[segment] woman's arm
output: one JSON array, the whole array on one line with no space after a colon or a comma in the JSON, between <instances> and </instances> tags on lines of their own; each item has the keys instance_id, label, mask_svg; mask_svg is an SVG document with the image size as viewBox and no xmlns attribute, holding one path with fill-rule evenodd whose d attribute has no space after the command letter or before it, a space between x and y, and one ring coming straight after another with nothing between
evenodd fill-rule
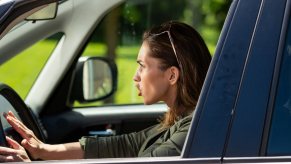
<instances>
[{"instance_id":1,"label":"woman's arm","mask_svg":"<svg viewBox=\"0 0 291 164\"><path fill-rule=\"evenodd\" d=\"M82 150L79 142L75 142L71 143L61 144L53 145L45 144L40 146L40 151L39 149L38 157L39 159L48 160L55 160L74 159L82 159L84 155L84 154L83 150Z\"/></svg>"}]
</instances>

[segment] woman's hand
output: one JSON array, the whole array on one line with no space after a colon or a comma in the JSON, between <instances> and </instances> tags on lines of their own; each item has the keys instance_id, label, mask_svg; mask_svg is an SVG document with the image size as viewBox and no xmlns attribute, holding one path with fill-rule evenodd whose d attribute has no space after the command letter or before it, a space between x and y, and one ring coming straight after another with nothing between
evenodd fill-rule
<instances>
[{"instance_id":1,"label":"woman's hand","mask_svg":"<svg viewBox=\"0 0 291 164\"><path fill-rule=\"evenodd\" d=\"M0 161L3 162L18 162L22 161L25 162L29 162L30 160L24 148L15 141L12 139L8 137L6 137L6 139L11 148L4 147L0 147Z\"/></svg>"},{"instance_id":2,"label":"woman's hand","mask_svg":"<svg viewBox=\"0 0 291 164\"><path fill-rule=\"evenodd\" d=\"M34 159L50 160L72 159L80 159L84 157L84 153L79 142L76 142L64 144L58 144L54 145L46 144L40 141L31 130L26 127L21 121L17 119L11 111L4 115L10 125L22 136L23 140L21 141L21 145L11 139L7 139L12 148L0 147L0 160L13 161L19 160L22 161L30 160L26 154L25 149L29 152L30 157Z\"/></svg>"},{"instance_id":3,"label":"woman's hand","mask_svg":"<svg viewBox=\"0 0 291 164\"><path fill-rule=\"evenodd\" d=\"M21 121L16 118L14 114L10 111L6 114L4 114L4 116L10 125L22 136L23 140L21 141L21 145L28 151L33 159L37 159L41 158L41 154L43 151L44 146L45 144L38 139L33 132L24 125ZM16 149L14 150L19 150L17 149ZM22 148L20 145L19 146ZM10 139L9 141L11 141ZM12 148L14 148L13 146Z\"/></svg>"}]
</instances>

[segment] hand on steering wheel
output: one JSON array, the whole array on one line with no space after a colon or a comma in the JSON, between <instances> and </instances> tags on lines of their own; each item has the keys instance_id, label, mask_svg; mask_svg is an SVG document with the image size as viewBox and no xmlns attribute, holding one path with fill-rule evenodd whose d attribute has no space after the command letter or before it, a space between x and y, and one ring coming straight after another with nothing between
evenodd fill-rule
<instances>
[{"instance_id":1,"label":"hand on steering wheel","mask_svg":"<svg viewBox=\"0 0 291 164\"><path fill-rule=\"evenodd\" d=\"M6 114L5 112L4 116L9 124L22 136L23 140L21 141L21 145L28 151L33 159L37 159L41 156L40 155L43 145L46 145L38 139L33 132L24 125L21 121L16 118L14 114L10 111Z\"/></svg>"}]
</instances>

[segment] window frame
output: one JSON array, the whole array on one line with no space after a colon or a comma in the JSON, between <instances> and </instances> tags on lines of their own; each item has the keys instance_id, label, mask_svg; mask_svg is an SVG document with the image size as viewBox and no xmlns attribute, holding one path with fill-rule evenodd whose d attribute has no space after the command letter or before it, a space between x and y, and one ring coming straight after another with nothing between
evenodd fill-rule
<instances>
[{"instance_id":1,"label":"window frame","mask_svg":"<svg viewBox=\"0 0 291 164\"><path fill-rule=\"evenodd\" d=\"M284 57L284 53L286 40L288 31L288 27L290 30L291 28L287 26L291 26L291 19L290 21L291 15L291 1L287 0L286 5L282 26L282 30L280 36L279 46L275 65L274 74L272 82L273 84L271 89L269 102L268 107L268 111L266 117L266 121L264 129L264 132L262 140L261 152L260 155L263 156L268 156L267 153L269 138L270 133L271 131L272 123L272 119L274 112L274 108L276 101L276 96L278 92L280 73ZM291 33L291 29L289 32Z\"/></svg>"}]
</instances>

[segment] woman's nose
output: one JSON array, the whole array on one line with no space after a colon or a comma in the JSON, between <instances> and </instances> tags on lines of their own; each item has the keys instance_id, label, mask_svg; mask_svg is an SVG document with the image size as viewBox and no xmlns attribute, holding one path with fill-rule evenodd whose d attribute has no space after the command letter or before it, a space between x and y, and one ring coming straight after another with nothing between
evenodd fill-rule
<instances>
[{"instance_id":1,"label":"woman's nose","mask_svg":"<svg viewBox=\"0 0 291 164\"><path fill-rule=\"evenodd\" d=\"M137 70L134 76L133 75L133 79L135 82L139 82L140 80L139 72Z\"/></svg>"}]
</instances>

